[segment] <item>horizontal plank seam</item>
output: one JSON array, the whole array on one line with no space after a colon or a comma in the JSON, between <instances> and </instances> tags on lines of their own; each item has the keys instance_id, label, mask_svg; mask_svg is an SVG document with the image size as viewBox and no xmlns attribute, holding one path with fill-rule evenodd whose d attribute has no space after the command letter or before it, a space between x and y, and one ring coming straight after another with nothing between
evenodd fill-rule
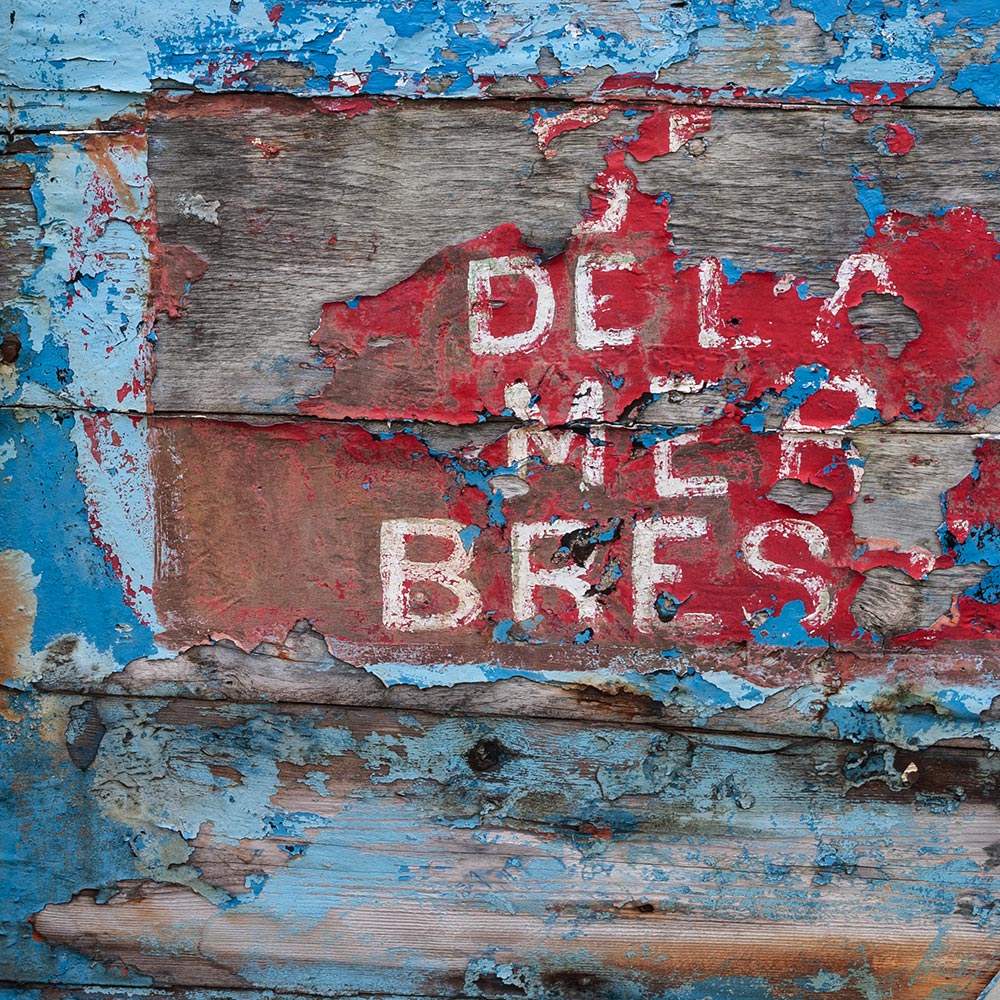
<instances>
[{"instance_id":1,"label":"horizontal plank seam","mask_svg":"<svg viewBox=\"0 0 1000 1000\"><path fill-rule=\"evenodd\" d=\"M192 985L162 986L123 985L120 981L99 982L91 980L85 983L53 982L7 979L0 979L0 990L9 989L73 992L85 996L105 992L118 996L131 996L136 998L181 996L188 1000L191 989L204 991L207 997L215 997L221 1000L228 997L285 998L289 1000L306 997L328 1000L363 998L367 1000L392 1000L397 997L409 997L413 1000L444 1000L439 997L432 997L425 993L408 993L404 990L396 990L389 994L383 992L349 991L315 992L307 988L292 990L266 987L219 987L209 983ZM446 1000L483 1000L466 994L450 994ZM523 993L515 990L506 996L523 998ZM502 998L506 994L490 994Z\"/></svg>"},{"instance_id":2,"label":"horizontal plank seam","mask_svg":"<svg viewBox=\"0 0 1000 1000\"><path fill-rule=\"evenodd\" d=\"M280 714L287 708L311 707L323 710L341 710L392 714L427 715L443 719L492 717L518 719L531 722L580 722L597 723L609 729L630 730L641 728L665 731L687 738L701 748L722 750L754 756L791 753L819 744L848 747L895 746L886 740L852 740L834 737L821 733L806 735L789 732L772 732L760 729L744 730L679 725L666 720L645 718L632 722L619 719L595 720L593 714L554 713L547 715L531 715L530 711L508 712L501 710L467 708L447 710L421 706L361 704L344 701L310 701L285 698L273 701L221 697L216 699L176 695L108 692L58 687L33 687L25 690L0 682L0 690L12 695L65 696L96 700L135 702L179 703L216 709L226 706ZM997 751L988 747L973 747L944 740L930 746L977 759L995 756ZM732 744L736 741L783 740L784 746L760 749ZM543 683L557 685L565 689L588 690L582 685L550 680ZM715 737L727 742L713 743L707 738ZM505 680L486 682L491 685L502 685ZM909 750L918 754L928 748ZM395 685L398 689L410 685Z\"/></svg>"},{"instance_id":3,"label":"horizontal plank seam","mask_svg":"<svg viewBox=\"0 0 1000 1000\"><path fill-rule=\"evenodd\" d=\"M292 423L311 423L352 427L400 425L431 428L491 428L501 431L527 428L538 431L556 431L597 429L634 430L662 427L700 427L700 423L658 420L624 422L583 419L569 423L555 424L511 420L501 417L493 417L480 421L447 422L439 419L354 417L346 418L330 418L305 413L232 410L207 410L156 409L148 411L93 406L87 407L69 402L65 405L6 403L0 404L0 412L24 412L96 416L112 415L137 419L202 419L239 422L262 426ZM916 438L935 435L982 440L1000 440L1000 433L919 423L901 419L889 424L869 424L856 427L821 429L786 429L779 427L756 433L779 433L789 436L842 438L882 432Z\"/></svg>"},{"instance_id":4,"label":"horizontal plank seam","mask_svg":"<svg viewBox=\"0 0 1000 1000\"><path fill-rule=\"evenodd\" d=\"M415 105L480 107L496 104L540 101L550 104L608 103L646 101L678 107L722 107L749 110L822 110L837 111L860 109L885 110L894 109L944 111L996 111L996 106L973 101L945 103L927 102L910 96L891 103L812 99L790 100L779 96L717 97L725 89L685 84L683 88L707 91L711 96L703 100L677 100L662 92L648 92L644 83L601 91L599 82L594 89L576 95L564 93L547 97L548 91L516 92L481 96L434 94L401 94L388 91L359 91L355 93L304 93L287 90L206 90L197 86L175 83L151 84L146 90L117 90L105 87L75 88L37 88L8 85L5 89L7 100L4 110L9 114L19 111L18 95L64 96L146 100L177 96L230 97L262 101L292 98L306 102L316 99L361 100L383 100L388 103L410 103ZM669 82L651 82L649 86L668 89L683 85ZM571 88L581 73L570 73L564 87ZM528 81L528 76L511 75L505 79Z\"/></svg>"},{"instance_id":5,"label":"horizontal plank seam","mask_svg":"<svg viewBox=\"0 0 1000 1000\"><path fill-rule=\"evenodd\" d=\"M584 104L655 104L680 110L694 108L724 109L751 112L823 112L839 115L846 111L956 113L980 115L998 111L997 107L975 103L959 104L909 103L905 100L896 104L854 103L839 101L820 102L816 101L789 102L776 99L710 100L699 102L679 102L662 95L637 92L617 92L546 98L546 94L506 94L501 97L482 98L397 95L386 93L362 93L347 95L341 99L384 101L387 107L405 102L415 107L440 108L482 108L529 104L571 108ZM8 94L62 94L70 96L108 96L123 100L148 101L172 97L232 98L250 105L258 102L263 109L276 99L301 101L304 105L314 100L322 100L332 95L314 94L304 95L278 91L204 91L196 89L155 88L144 92L124 91L120 92L101 89L55 91L8 88ZM80 127L28 127L9 120L6 124L0 124L0 132L9 136L109 134L128 133L129 127L105 129ZM124 110L105 119L95 117L92 121L145 121L158 115L145 109Z\"/></svg>"}]
</instances>

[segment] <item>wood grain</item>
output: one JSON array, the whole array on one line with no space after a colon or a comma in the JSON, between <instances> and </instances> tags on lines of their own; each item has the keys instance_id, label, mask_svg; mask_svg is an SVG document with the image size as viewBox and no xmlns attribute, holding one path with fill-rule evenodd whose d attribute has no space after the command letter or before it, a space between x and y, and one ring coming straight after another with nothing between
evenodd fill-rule
<instances>
[{"instance_id":1,"label":"wood grain","mask_svg":"<svg viewBox=\"0 0 1000 1000\"><path fill-rule=\"evenodd\" d=\"M671 3L477 4L187 4L79 10L45 0L18 0L11 9L0 185L0 1000L265 1000L313 997L571 1000L984 1000L997 973L1000 755L1000 472L997 268L996 12L968 0L938 6ZM553 290L554 316L524 366L497 360L537 303L517 276ZM399 534L401 567L446 566L446 572L396 588L385 525L446 523L445 535ZM523 561L578 576L523 587ZM448 598L463 593L449 566L483 598L467 616ZM524 530L563 522L534 556ZM476 286L474 262L516 261ZM429 609L462 621L426 630ZM646 590L643 558L662 572Z\"/></svg>"},{"instance_id":2,"label":"wood grain","mask_svg":"<svg viewBox=\"0 0 1000 1000\"><path fill-rule=\"evenodd\" d=\"M23 310L18 303L22 290L22 284L41 263L44 252L40 243L36 212L30 194L32 172L26 164L0 156L0 396L6 396L17 381L17 368L25 368L31 352Z\"/></svg>"},{"instance_id":3,"label":"wood grain","mask_svg":"<svg viewBox=\"0 0 1000 1000\"><path fill-rule=\"evenodd\" d=\"M85 707L105 729L85 771L69 753L83 737L68 715L79 698L16 698L10 730L50 759L54 779L45 787L14 784L8 822L33 824L34 833L14 840L20 864L35 872L29 904L39 941L24 957L67 948L167 986L263 987L463 995L493 985L500 995L570 997L589 987L611 997L722 983L753 997L820 995L862 997L869 981L902 997L974 997L992 975L996 758L958 750L905 751L818 741L698 736L632 726L603 726L283 706L222 706L196 702L99 699ZM38 867L44 801L83 809L62 831L60 857L107 833L131 845L98 884L87 884L89 863L76 873Z\"/></svg>"}]
</instances>

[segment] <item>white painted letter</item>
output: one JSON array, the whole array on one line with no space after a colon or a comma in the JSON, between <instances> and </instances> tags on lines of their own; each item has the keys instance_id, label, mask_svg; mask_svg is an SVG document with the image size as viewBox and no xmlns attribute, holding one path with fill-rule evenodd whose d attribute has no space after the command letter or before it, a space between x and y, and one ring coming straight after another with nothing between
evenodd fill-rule
<instances>
[{"instance_id":1,"label":"white painted letter","mask_svg":"<svg viewBox=\"0 0 1000 1000\"><path fill-rule=\"evenodd\" d=\"M574 302L575 308L576 340L581 348L592 350L608 346L623 346L631 344L638 332L633 328L614 329L598 327L595 316L598 307L608 301L609 296L595 297L593 289L593 276L595 272L632 271L636 262L634 255L627 253L600 254L580 254L576 264Z\"/></svg>"},{"instance_id":2,"label":"white painted letter","mask_svg":"<svg viewBox=\"0 0 1000 1000\"><path fill-rule=\"evenodd\" d=\"M697 440L697 433L687 433L665 441L657 442L653 447L655 466L655 483L658 495L663 498L682 497L728 497L728 481L722 476L709 476L682 478L675 475L673 469L673 457L675 449L679 446Z\"/></svg>"},{"instance_id":3,"label":"white painted letter","mask_svg":"<svg viewBox=\"0 0 1000 1000\"><path fill-rule=\"evenodd\" d=\"M518 427L508 433L507 464L516 467L518 477L526 478L530 465L530 449L534 448L548 464L566 464L574 439L581 433L573 430L557 431ZM603 388L597 379L584 379L575 394L566 423L603 421ZM604 480L604 462L603 445L591 435L584 439L581 461L581 489L591 485L601 485ZM505 404L517 418L527 421L540 419L538 407L531 403L531 392L525 384L519 382L505 387Z\"/></svg>"},{"instance_id":4,"label":"white painted letter","mask_svg":"<svg viewBox=\"0 0 1000 1000\"><path fill-rule=\"evenodd\" d=\"M890 276L888 262L880 255L868 252L849 255L843 260L836 273L837 290L822 304L812 336L814 343L824 345L829 342L829 327L835 320L835 316L843 309L852 283L858 274L867 273L873 277L879 293L893 295L897 294L895 286Z\"/></svg>"},{"instance_id":5,"label":"white painted letter","mask_svg":"<svg viewBox=\"0 0 1000 1000\"><path fill-rule=\"evenodd\" d=\"M477 355L504 355L532 348L547 336L555 315L555 300L549 276L532 258L506 256L469 261L468 286L470 343L473 353ZM492 305L490 301L492 278L502 276L521 276L531 281L535 287L537 298L535 317L531 327L523 332L501 337L494 336L491 330Z\"/></svg>"},{"instance_id":6,"label":"white painted letter","mask_svg":"<svg viewBox=\"0 0 1000 1000\"><path fill-rule=\"evenodd\" d=\"M472 545L467 550L460 535L461 525L449 519L413 518L383 521L381 528L380 571L383 589L383 621L386 627L407 631L423 631L452 628L467 624L481 614L482 606L480 592L464 575L472 562ZM457 605L453 611L435 614L416 614L411 602L412 584L422 582L434 584L454 594ZM406 557L407 538L422 536L444 539L451 544L452 550L447 559L439 561L414 561Z\"/></svg>"},{"instance_id":7,"label":"white painted letter","mask_svg":"<svg viewBox=\"0 0 1000 1000\"><path fill-rule=\"evenodd\" d=\"M835 593L834 588L820 577L810 573L802 567L777 563L763 555L762 546L766 539L773 537L784 539L796 538L805 543L810 553L817 559L824 560L830 558L829 539L825 532L810 521L791 519L778 519L755 526L745 537L742 550L748 567L758 576L771 576L786 580L793 580L805 589L814 606L813 610L803 618L803 622L823 624L833 616Z\"/></svg>"},{"instance_id":8,"label":"white painted letter","mask_svg":"<svg viewBox=\"0 0 1000 1000\"><path fill-rule=\"evenodd\" d=\"M723 333L724 325L722 314L722 288L724 273L721 261L715 258L705 258L699 265L699 293L698 307L699 329L699 345L703 348L712 348L728 346L736 348L758 347L770 345L770 340L766 340L754 335L740 335L730 338Z\"/></svg>"},{"instance_id":9,"label":"white painted letter","mask_svg":"<svg viewBox=\"0 0 1000 1000\"><path fill-rule=\"evenodd\" d=\"M576 604L580 621L591 621L596 617L597 609L596 595L586 596L590 586L583 577L595 557L593 552L582 567L572 563L552 569L536 569L531 566L532 545L538 539L560 537L587 526L580 521L557 520L553 522L522 523L513 525L511 531L513 592L513 614L520 622L533 618L537 611L534 592L538 587L550 587L563 590L572 596Z\"/></svg>"},{"instance_id":10,"label":"white painted letter","mask_svg":"<svg viewBox=\"0 0 1000 1000\"><path fill-rule=\"evenodd\" d=\"M656 548L659 541L666 540L685 540L701 537L707 534L708 529L707 520L699 517L673 516L635 522L632 565L634 596L633 622L638 630L651 633L657 620L655 605L661 587L674 585L680 580L681 570L676 564L656 562ZM696 618L699 625L711 622L713 616L695 615L684 615L685 620Z\"/></svg>"}]
</instances>

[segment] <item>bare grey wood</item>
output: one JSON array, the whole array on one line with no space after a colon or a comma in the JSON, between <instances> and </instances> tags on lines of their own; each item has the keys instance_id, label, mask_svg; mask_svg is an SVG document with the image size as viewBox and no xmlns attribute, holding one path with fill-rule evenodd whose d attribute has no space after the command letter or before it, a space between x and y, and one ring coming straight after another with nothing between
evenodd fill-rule
<instances>
[{"instance_id":1,"label":"bare grey wood","mask_svg":"<svg viewBox=\"0 0 1000 1000\"><path fill-rule=\"evenodd\" d=\"M767 494L768 499L789 506L798 513L807 514L814 514L823 510L829 505L832 496L829 490L793 479L786 479L778 482Z\"/></svg>"},{"instance_id":2,"label":"bare grey wood","mask_svg":"<svg viewBox=\"0 0 1000 1000\"><path fill-rule=\"evenodd\" d=\"M935 553L942 552L938 533L943 521L942 494L959 483L973 471L976 439L963 434L938 434L918 435L866 431L854 435L853 439L864 460L860 499L852 505L854 531L859 537L870 539L890 539L904 549L919 547Z\"/></svg>"},{"instance_id":3,"label":"bare grey wood","mask_svg":"<svg viewBox=\"0 0 1000 1000\"><path fill-rule=\"evenodd\" d=\"M30 193L32 178L30 169L24 164L12 158L0 157L0 343L5 344L0 359L0 379L6 381L10 379L21 352L28 345L22 344L21 311L13 303L20 296L22 283L32 275L42 262L44 251L38 240L41 234L37 222L37 212Z\"/></svg>"},{"instance_id":4,"label":"bare grey wood","mask_svg":"<svg viewBox=\"0 0 1000 1000\"><path fill-rule=\"evenodd\" d=\"M986 566L962 566L933 572L924 580L915 580L900 570L889 568L877 568L868 571L851 609L860 626L878 636L889 638L921 628L927 628L948 614L956 595L978 583L988 570Z\"/></svg>"},{"instance_id":5,"label":"bare grey wood","mask_svg":"<svg viewBox=\"0 0 1000 1000\"><path fill-rule=\"evenodd\" d=\"M865 341L884 345L890 357L898 358L907 344L920 335L922 329L916 312L905 305L901 297L870 292L865 292L859 305L849 310L848 314L858 333Z\"/></svg>"}]
</instances>

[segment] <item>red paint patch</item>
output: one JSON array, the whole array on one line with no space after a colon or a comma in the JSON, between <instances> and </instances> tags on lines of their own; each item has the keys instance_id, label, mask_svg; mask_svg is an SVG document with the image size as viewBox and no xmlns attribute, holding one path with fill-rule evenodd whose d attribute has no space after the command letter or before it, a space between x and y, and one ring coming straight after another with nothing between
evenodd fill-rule
<instances>
[{"instance_id":1,"label":"red paint patch","mask_svg":"<svg viewBox=\"0 0 1000 1000\"><path fill-rule=\"evenodd\" d=\"M276 4L268 11L268 18L272 24L276 26L280 20L284 12L285 8L283 4Z\"/></svg>"},{"instance_id":2,"label":"red paint patch","mask_svg":"<svg viewBox=\"0 0 1000 1000\"><path fill-rule=\"evenodd\" d=\"M851 92L860 96L866 104L880 105L895 104L905 99L911 91L916 90L922 83L918 81L908 82L852 81L849 86Z\"/></svg>"},{"instance_id":3,"label":"red paint patch","mask_svg":"<svg viewBox=\"0 0 1000 1000\"><path fill-rule=\"evenodd\" d=\"M613 111L617 110L615 104L582 105L560 114L548 115L542 110L533 111L530 118L532 131L536 137L538 147L547 158L555 155L555 151L549 148L553 140L566 133L590 126L607 119Z\"/></svg>"},{"instance_id":4,"label":"red paint patch","mask_svg":"<svg viewBox=\"0 0 1000 1000\"><path fill-rule=\"evenodd\" d=\"M658 156L674 152L696 136L709 130L711 122L711 108L680 109L656 108L648 118L639 125L637 139L627 145L628 152L639 162L646 162Z\"/></svg>"},{"instance_id":5,"label":"red paint patch","mask_svg":"<svg viewBox=\"0 0 1000 1000\"><path fill-rule=\"evenodd\" d=\"M183 316L185 300L191 285L200 280L207 272L208 262L198 254L186 246L167 244L155 244L153 251L154 265L151 270L151 304L154 315L166 314L172 318Z\"/></svg>"},{"instance_id":6,"label":"red paint patch","mask_svg":"<svg viewBox=\"0 0 1000 1000\"><path fill-rule=\"evenodd\" d=\"M903 155L911 151L915 144L915 136L912 130L904 123L886 123L886 131L885 144L889 153L893 155Z\"/></svg>"},{"instance_id":7,"label":"red paint patch","mask_svg":"<svg viewBox=\"0 0 1000 1000\"><path fill-rule=\"evenodd\" d=\"M395 106L395 102L384 100L378 101L361 98L312 98L311 105L323 113L340 115L345 118L350 119L366 114L377 107L383 108Z\"/></svg>"}]
</instances>

